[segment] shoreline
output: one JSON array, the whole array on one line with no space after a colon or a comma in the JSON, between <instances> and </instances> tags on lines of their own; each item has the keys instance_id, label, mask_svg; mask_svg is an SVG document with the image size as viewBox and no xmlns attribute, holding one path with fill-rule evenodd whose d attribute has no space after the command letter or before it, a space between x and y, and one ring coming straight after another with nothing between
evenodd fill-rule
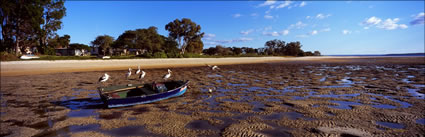
<instances>
[{"instance_id":1,"label":"shoreline","mask_svg":"<svg viewBox=\"0 0 425 137\"><path fill-rule=\"evenodd\" d=\"M362 60L372 58L376 59L389 58L424 58L422 57L402 57L386 56L382 57L362 56L346 56L342 57L328 56L320 56L318 57L241 57L219 58L181 58L159 59L125 59L103 60L57 60L53 61L45 60L41 61L37 60L29 61L16 61L0 62L1 66L1 76L15 76L28 75L45 74L67 72L79 72L100 71L104 71L125 70L130 67L134 69L139 65L140 65L142 69L165 68L192 67L205 66L206 64L215 65L223 65L248 64L278 62L303 61L310 61L314 62L318 61L333 62L344 62L348 60L358 59Z\"/></svg>"}]
</instances>

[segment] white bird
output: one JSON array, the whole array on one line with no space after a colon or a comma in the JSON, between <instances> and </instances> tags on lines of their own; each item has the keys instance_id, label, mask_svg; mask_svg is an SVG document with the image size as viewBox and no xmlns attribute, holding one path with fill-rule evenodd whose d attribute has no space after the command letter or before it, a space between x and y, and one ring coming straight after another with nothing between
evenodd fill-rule
<instances>
[{"instance_id":1,"label":"white bird","mask_svg":"<svg viewBox=\"0 0 425 137\"><path fill-rule=\"evenodd\" d=\"M207 63L207 66L211 68L213 70L219 70L220 68L218 66L214 65L215 66L209 65Z\"/></svg>"},{"instance_id":2,"label":"white bird","mask_svg":"<svg viewBox=\"0 0 425 137\"><path fill-rule=\"evenodd\" d=\"M216 90L216 87L212 87L214 88L208 88L208 92L211 93Z\"/></svg>"},{"instance_id":3,"label":"white bird","mask_svg":"<svg viewBox=\"0 0 425 137\"><path fill-rule=\"evenodd\" d=\"M109 75L106 73L101 77L99 78L99 82L104 83L102 82L106 82L109 78Z\"/></svg>"},{"instance_id":4,"label":"white bird","mask_svg":"<svg viewBox=\"0 0 425 137\"><path fill-rule=\"evenodd\" d=\"M126 73L127 80L131 75L131 68L129 68L129 70L127 74Z\"/></svg>"},{"instance_id":5,"label":"white bird","mask_svg":"<svg viewBox=\"0 0 425 137\"><path fill-rule=\"evenodd\" d=\"M163 77L164 80L166 80L171 77L171 72L172 72L169 68L168 70L168 74L165 74Z\"/></svg>"},{"instance_id":6,"label":"white bird","mask_svg":"<svg viewBox=\"0 0 425 137\"><path fill-rule=\"evenodd\" d=\"M140 66L139 64L138 69L135 73L136 74L140 73L141 69L140 71Z\"/></svg>"},{"instance_id":7,"label":"white bird","mask_svg":"<svg viewBox=\"0 0 425 137\"><path fill-rule=\"evenodd\" d=\"M143 71L141 71L141 75L140 73L139 79L143 79L145 77L146 73Z\"/></svg>"}]
</instances>

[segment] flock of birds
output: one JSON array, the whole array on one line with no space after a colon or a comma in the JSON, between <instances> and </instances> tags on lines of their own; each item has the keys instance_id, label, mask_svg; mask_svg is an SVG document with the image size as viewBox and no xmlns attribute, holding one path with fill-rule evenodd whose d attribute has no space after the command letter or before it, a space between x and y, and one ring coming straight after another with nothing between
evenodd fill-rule
<instances>
[{"instance_id":1,"label":"flock of birds","mask_svg":"<svg viewBox=\"0 0 425 137\"><path fill-rule=\"evenodd\" d=\"M135 71L135 75L139 74L141 71L141 73L138 78L140 79L138 80L142 80L146 75L146 72L140 69L140 64L138 67L138 70ZM102 83L106 82L109 79L110 75L109 76L106 72L102 77L99 78L99 82ZM165 80L169 79L171 76L171 72L173 72L169 69L168 68L168 73L163 76L162 78ZM132 69L130 68L129 68L127 73L126 74L126 78L129 79L132 73ZM219 70L219 67L215 65L214 66L210 65L207 64L208 67L212 69L210 70ZM211 93L211 88L210 91Z\"/></svg>"}]
</instances>

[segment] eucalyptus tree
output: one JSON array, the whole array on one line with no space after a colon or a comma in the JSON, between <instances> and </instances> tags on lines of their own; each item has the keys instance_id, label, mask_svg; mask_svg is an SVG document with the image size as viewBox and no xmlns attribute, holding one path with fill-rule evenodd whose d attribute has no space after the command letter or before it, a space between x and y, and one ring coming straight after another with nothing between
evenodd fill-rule
<instances>
[{"instance_id":1,"label":"eucalyptus tree","mask_svg":"<svg viewBox=\"0 0 425 137\"><path fill-rule=\"evenodd\" d=\"M43 13L41 17L42 19L42 24L40 25L40 29L38 37L39 37L39 41L40 45L43 49L47 47L48 40L54 37L55 37L56 33L57 30L61 29L62 22L61 20L66 14L66 9L64 6L64 0L43 0ZM69 39L69 35L65 36ZM68 44L65 44L66 47L69 43L69 41Z\"/></svg>"},{"instance_id":2,"label":"eucalyptus tree","mask_svg":"<svg viewBox=\"0 0 425 137\"><path fill-rule=\"evenodd\" d=\"M41 18L43 11L43 1L35 1L13 0L0 0L0 11L1 17L0 17L2 33L2 40L3 46L7 46L11 49L14 49L16 55L20 54L19 53L19 48L21 48L22 44L32 44L28 41L33 41L36 37L35 33L39 30L42 20Z\"/></svg>"},{"instance_id":3,"label":"eucalyptus tree","mask_svg":"<svg viewBox=\"0 0 425 137\"><path fill-rule=\"evenodd\" d=\"M199 31L201 30L201 26L196 24L196 23L187 18L183 18L182 20L176 19L173 21L168 23L165 27L166 30L169 31L169 37L170 37L176 40L181 50L181 54L184 54L187 46L191 40L201 39L203 37L204 33Z\"/></svg>"},{"instance_id":4,"label":"eucalyptus tree","mask_svg":"<svg viewBox=\"0 0 425 137\"><path fill-rule=\"evenodd\" d=\"M97 47L101 48L101 49L103 53L103 55L106 55L106 50L109 49L110 49L111 45L114 41L114 38L108 35L104 35L100 36L97 36L95 40L90 43L94 46L92 47Z\"/></svg>"}]
</instances>

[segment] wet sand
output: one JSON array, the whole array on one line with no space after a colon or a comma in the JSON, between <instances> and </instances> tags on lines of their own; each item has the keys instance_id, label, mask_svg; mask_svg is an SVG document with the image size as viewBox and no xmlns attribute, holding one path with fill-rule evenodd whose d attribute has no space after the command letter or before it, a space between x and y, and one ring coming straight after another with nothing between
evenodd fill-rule
<instances>
[{"instance_id":1,"label":"wet sand","mask_svg":"<svg viewBox=\"0 0 425 137\"><path fill-rule=\"evenodd\" d=\"M2 72L1 85L0 136L189 136L376 136L419 136L425 134L425 104L424 100L425 86L425 61L423 57L384 57L370 58L344 58L300 59L266 62L258 62L254 64L222 65L217 72L203 66L181 67L173 67L172 80L191 80L190 89L182 96L154 103L121 108L104 109L96 90L98 78L106 71L112 78L105 84L110 85L133 83L141 83L134 75L129 81L125 79L125 70L108 70L85 72L58 72L47 74L36 74L16 76L4 76ZM167 72L165 68L145 68L141 67L147 72L145 82L161 81L161 76ZM208 93L208 89L214 89L213 93Z\"/></svg>"}]
</instances>

